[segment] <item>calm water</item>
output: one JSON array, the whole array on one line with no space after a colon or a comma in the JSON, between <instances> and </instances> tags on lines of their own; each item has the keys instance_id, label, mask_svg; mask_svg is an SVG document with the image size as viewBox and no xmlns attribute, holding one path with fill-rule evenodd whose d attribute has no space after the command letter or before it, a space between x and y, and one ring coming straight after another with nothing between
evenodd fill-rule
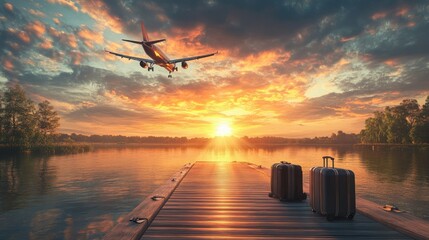
<instances>
[{"instance_id":1,"label":"calm water","mask_svg":"<svg viewBox=\"0 0 429 240\"><path fill-rule=\"evenodd\" d=\"M0 239L96 239L102 237L122 216L130 211L142 200L186 163L199 160L218 161L246 161L268 166L277 161L286 160L302 165L304 170L304 180L308 182L308 168L321 164L321 156L328 154L337 158L336 167L353 169L356 175L357 194L381 204L391 203L429 221L429 150L365 150L350 148L302 147L292 146L280 148L213 149L185 148L133 148L101 149L90 153L62 156L39 157L26 155L16 156L0 156Z\"/></svg>"}]
</instances>

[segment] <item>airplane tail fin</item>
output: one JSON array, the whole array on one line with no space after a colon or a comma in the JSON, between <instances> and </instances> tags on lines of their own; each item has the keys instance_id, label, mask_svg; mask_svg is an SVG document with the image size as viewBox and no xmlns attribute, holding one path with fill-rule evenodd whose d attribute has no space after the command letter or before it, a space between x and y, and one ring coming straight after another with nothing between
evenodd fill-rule
<instances>
[{"instance_id":1,"label":"airplane tail fin","mask_svg":"<svg viewBox=\"0 0 429 240\"><path fill-rule=\"evenodd\" d=\"M143 41L147 42L145 41L149 41L149 38L145 27L143 22L141 22L141 28L143 40Z\"/></svg>"}]
</instances>

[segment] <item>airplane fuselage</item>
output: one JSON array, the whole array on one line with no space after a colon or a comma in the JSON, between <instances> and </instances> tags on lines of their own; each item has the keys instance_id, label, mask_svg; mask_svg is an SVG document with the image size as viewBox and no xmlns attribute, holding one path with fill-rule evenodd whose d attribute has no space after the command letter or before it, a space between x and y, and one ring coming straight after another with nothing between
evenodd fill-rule
<instances>
[{"instance_id":1,"label":"airplane fuselage","mask_svg":"<svg viewBox=\"0 0 429 240\"><path fill-rule=\"evenodd\" d=\"M191 61L212 56L218 53L218 52L203 55L188 57L183 58L171 59L159 48L155 44L165 41L167 39L150 40L145 27L143 23L141 23L141 28L143 41L139 41L126 39L121 40L132 43L141 45L145 52L151 59L144 58L140 57L131 56L106 50L105 51L111 54L118 56L122 58L126 58L130 60L134 60L139 62L142 68L147 68L148 71L154 71L154 65L160 66L166 69L169 73L168 77L171 78L172 77L171 73L178 70L177 64L179 63L183 69L188 68L188 61Z\"/></svg>"},{"instance_id":2,"label":"airplane fuselage","mask_svg":"<svg viewBox=\"0 0 429 240\"><path fill-rule=\"evenodd\" d=\"M148 46L146 44L142 44L142 46L145 52L149 57L153 59L156 64L164 68L171 73L172 72L174 71L175 65L170 63L169 64L169 59L165 53L160 50L155 44Z\"/></svg>"}]
</instances>

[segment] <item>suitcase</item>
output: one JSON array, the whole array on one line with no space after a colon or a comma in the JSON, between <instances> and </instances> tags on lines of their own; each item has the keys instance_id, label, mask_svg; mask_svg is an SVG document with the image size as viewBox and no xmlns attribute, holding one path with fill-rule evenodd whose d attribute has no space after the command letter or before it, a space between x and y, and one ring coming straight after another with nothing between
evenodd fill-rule
<instances>
[{"instance_id":1,"label":"suitcase","mask_svg":"<svg viewBox=\"0 0 429 240\"><path fill-rule=\"evenodd\" d=\"M272 164L271 173L271 193L269 193L269 197L277 198L282 201L300 201L306 199L306 195L303 191L302 176L302 169L300 165L295 165L290 163L284 162Z\"/></svg>"},{"instance_id":2,"label":"suitcase","mask_svg":"<svg viewBox=\"0 0 429 240\"><path fill-rule=\"evenodd\" d=\"M310 171L310 205L313 211L326 216L329 221L337 217L346 217L352 220L356 212L355 187L355 177L353 171L345 169L334 168L334 158L329 156L323 156L323 167L313 167ZM330 159L332 162L332 168L327 166Z\"/></svg>"}]
</instances>

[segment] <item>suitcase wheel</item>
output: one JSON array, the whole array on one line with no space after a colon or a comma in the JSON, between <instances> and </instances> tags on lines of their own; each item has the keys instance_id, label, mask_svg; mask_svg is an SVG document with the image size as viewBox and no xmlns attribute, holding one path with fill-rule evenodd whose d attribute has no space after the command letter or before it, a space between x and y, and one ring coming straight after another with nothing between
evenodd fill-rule
<instances>
[{"instance_id":1,"label":"suitcase wheel","mask_svg":"<svg viewBox=\"0 0 429 240\"><path fill-rule=\"evenodd\" d=\"M314 214L315 212L317 211L313 209L313 208L311 209Z\"/></svg>"}]
</instances>

